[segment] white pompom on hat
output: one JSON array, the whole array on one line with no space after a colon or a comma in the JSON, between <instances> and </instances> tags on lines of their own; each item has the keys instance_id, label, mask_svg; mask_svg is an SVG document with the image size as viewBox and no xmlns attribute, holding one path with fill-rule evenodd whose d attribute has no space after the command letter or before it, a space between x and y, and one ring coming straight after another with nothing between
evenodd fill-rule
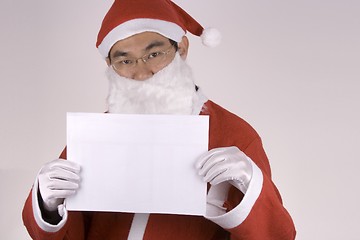
<instances>
[{"instance_id":1,"label":"white pompom on hat","mask_svg":"<svg viewBox=\"0 0 360 240\"><path fill-rule=\"evenodd\" d=\"M221 40L221 33L217 30L219 29L211 28L207 28L206 30L205 28L200 36L202 40L202 43L206 46L210 47L214 47L220 44Z\"/></svg>"},{"instance_id":2,"label":"white pompom on hat","mask_svg":"<svg viewBox=\"0 0 360 240\"><path fill-rule=\"evenodd\" d=\"M139 33L148 31L158 33L179 43L187 31L197 36L201 37L203 44L209 47L216 47L221 41L221 35L219 31L213 28L204 29L199 23L181 8L170 0L115 0L115 1L105 16L99 32L96 45L102 57L106 58L112 46L118 41Z\"/></svg>"}]
</instances>

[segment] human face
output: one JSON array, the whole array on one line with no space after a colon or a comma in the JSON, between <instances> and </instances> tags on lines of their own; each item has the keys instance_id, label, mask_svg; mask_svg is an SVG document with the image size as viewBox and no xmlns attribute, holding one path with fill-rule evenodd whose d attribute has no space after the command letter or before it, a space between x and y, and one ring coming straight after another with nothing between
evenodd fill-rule
<instances>
[{"instance_id":1,"label":"human face","mask_svg":"<svg viewBox=\"0 0 360 240\"><path fill-rule=\"evenodd\" d=\"M114 44L114 45L110 51L109 56L107 60L108 66L115 62L127 59L137 59L135 66L130 68L126 68L122 70L114 69L119 75L128 78L136 80L146 80L165 67L172 61L174 57L176 52L175 47L171 46L169 39L157 33L151 32L144 32L132 36L123 40L121 40ZM167 53L163 56L163 60L158 64L146 64L146 62L142 60L145 55L150 54L156 52L163 52ZM184 53L184 47L182 42L179 46L179 54Z\"/></svg>"}]
</instances>

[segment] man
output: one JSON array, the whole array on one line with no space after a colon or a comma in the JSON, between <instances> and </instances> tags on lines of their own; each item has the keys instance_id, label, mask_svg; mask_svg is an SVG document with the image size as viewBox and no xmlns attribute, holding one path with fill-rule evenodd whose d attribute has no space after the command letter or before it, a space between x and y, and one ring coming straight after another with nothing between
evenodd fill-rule
<instances>
[{"instance_id":1,"label":"man","mask_svg":"<svg viewBox=\"0 0 360 240\"><path fill-rule=\"evenodd\" d=\"M205 45L215 45L219 39L216 31L202 28L200 24L179 7L169 0L116 0L105 17L98 36L97 47L108 65L107 73L110 83L110 90L108 100L108 113L169 114L198 114L210 116L209 151L203 154L197 161L194 168L208 184L209 188L207 196L207 212L205 217L180 215L160 214L85 212L68 212L63 204L65 198L75 193L79 187L81 175L80 166L71 161L66 161L66 148L60 158L45 164L40 171L24 207L23 214L24 223L33 239L77 239L194 239L198 240L207 239L271 239L282 240L295 238L295 230L291 218L283 206L280 195L272 181L269 163L262 146L261 139L252 127L243 120L207 99L195 85L191 75L191 70L185 61L188 51L189 42L185 34L188 31L202 38Z\"/></svg>"}]
</instances>

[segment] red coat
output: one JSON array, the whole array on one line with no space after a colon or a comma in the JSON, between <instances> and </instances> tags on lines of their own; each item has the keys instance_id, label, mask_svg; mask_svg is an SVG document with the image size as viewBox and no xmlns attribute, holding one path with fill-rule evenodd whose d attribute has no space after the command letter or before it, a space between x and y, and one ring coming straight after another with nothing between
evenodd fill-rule
<instances>
[{"instance_id":1,"label":"red coat","mask_svg":"<svg viewBox=\"0 0 360 240\"><path fill-rule=\"evenodd\" d=\"M291 217L283 206L280 194L271 179L271 173L269 163L263 148L260 137L250 125L240 118L208 100L204 106L201 115L210 115L209 149L230 146L236 146L252 159L258 167L258 187L250 187L245 196L237 189L231 188L227 199L224 204L228 213L223 216L208 219L198 216L151 214L148 221L143 239L171 240L211 240L227 239L230 235L231 239L262 240L286 240L295 239L295 229ZM82 212L68 212L67 219L62 227L42 226L35 218L37 210L33 203L37 195L30 192L23 210L23 221L29 233L33 239L40 240L50 239L55 240L88 240L103 239L110 240L127 239L134 214L124 213ZM61 154L61 158L66 158L66 150ZM256 191L250 190L252 188Z\"/></svg>"}]
</instances>

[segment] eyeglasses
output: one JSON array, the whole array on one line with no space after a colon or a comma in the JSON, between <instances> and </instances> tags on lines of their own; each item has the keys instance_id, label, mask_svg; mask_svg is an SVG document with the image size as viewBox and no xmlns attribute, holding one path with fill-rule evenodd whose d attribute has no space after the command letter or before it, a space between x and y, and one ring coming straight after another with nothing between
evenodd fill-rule
<instances>
[{"instance_id":1,"label":"eyeglasses","mask_svg":"<svg viewBox=\"0 0 360 240\"><path fill-rule=\"evenodd\" d=\"M171 45L169 48L164 51L158 51L149 53L140 58L122 57L121 57L117 59L111 64L114 69L115 70L119 72L124 72L132 70L137 64L140 59L142 62L150 67L158 67L162 65L165 61L167 56L171 51L172 48L174 48L174 45Z\"/></svg>"}]
</instances>

